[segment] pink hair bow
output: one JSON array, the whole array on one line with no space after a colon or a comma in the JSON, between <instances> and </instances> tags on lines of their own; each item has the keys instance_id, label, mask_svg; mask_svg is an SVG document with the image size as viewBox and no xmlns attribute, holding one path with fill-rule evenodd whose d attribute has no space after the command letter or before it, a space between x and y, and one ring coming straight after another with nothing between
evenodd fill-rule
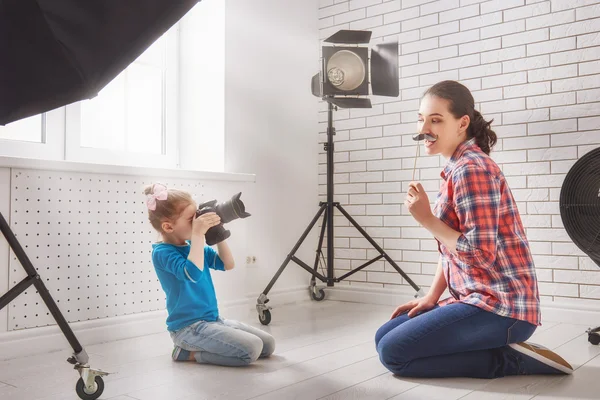
<instances>
[{"instance_id":1,"label":"pink hair bow","mask_svg":"<svg viewBox=\"0 0 600 400\"><path fill-rule=\"evenodd\" d=\"M155 184L153 187L153 193L147 195L147 200L146 202L148 209L153 211L156 210L156 205L158 200L166 200L168 197L168 192L167 187L161 184Z\"/></svg>"}]
</instances>

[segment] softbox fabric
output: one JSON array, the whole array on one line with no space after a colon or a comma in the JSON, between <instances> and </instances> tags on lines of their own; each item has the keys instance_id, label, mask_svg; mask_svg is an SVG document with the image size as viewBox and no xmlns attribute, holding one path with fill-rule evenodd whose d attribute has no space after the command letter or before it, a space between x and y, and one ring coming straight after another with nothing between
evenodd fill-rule
<instances>
[{"instance_id":1,"label":"softbox fabric","mask_svg":"<svg viewBox=\"0 0 600 400\"><path fill-rule=\"evenodd\" d=\"M92 98L192 8L199 0L0 0L0 125L45 112L81 100Z\"/></svg>"}]
</instances>

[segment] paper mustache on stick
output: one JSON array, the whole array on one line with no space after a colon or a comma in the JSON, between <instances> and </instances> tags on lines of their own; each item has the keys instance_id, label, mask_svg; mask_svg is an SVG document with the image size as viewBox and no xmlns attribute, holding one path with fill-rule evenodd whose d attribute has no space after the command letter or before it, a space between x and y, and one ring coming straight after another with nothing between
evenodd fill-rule
<instances>
[{"instance_id":1,"label":"paper mustache on stick","mask_svg":"<svg viewBox=\"0 0 600 400\"><path fill-rule=\"evenodd\" d=\"M416 134L412 137L414 141L420 141L426 139L429 141L434 142L437 140L437 136L434 136L430 134Z\"/></svg>"},{"instance_id":2,"label":"paper mustache on stick","mask_svg":"<svg viewBox=\"0 0 600 400\"><path fill-rule=\"evenodd\" d=\"M435 142L437 140L437 136L434 136L430 134L416 134L412 137L414 141L421 141L426 139L427 140L431 142ZM412 176L412 181L414 181L416 168L417 160L419 156L419 151L420 147L421 146L417 145L417 151L415 159Z\"/></svg>"}]
</instances>

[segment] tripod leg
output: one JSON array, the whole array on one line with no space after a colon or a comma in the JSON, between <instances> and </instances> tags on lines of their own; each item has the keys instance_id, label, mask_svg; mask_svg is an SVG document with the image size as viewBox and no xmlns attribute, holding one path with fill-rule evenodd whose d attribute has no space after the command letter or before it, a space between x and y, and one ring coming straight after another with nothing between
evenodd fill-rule
<instances>
[{"instance_id":1,"label":"tripod leg","mask_svg":"<svg viewBox=\"0 0 600 400\"><path fill-rule=\"evenodd\" d=\"M16 238L2 214L0 212L0 229L16 256L28 275L29 279L34 279L33 283L65 336L73 349L75 354L81 353L83 349L54 301L22 247ZM85 363L87 363L87 355L85 355Z\"/></svg>"},{"instance_id":2,"label":"tripod leg","mask_svg":"<svg viewBox=\"0 0 600 400\"><path fill-rule=\"evenodd\" d=\"M10 302L16 298L22 293L30 286L34 283L35 277L27 277L17 284L4 295L0 299L0 310L7 306Z\"/></svg>"},{"instance_id":3,"label":"tripod leg","mask_svg":"<svg viewBox=\"0 0 600 400\"><path fill-rule=\"evenodd\" d=\"M318 247L316 253L314 267L314 271L317 272L319 261L319 259L322 253L322 249L327 222L327 217L328 211L326 210L325 209L323 223L321 229L319 238ZM314 285L316 279L314 275L313 275L311 279L311 285Z\"/></svg>"},{"instance_id":4,"label":"tripod leg","mask_svg":"<svg viewBox=\"0 0 600 400\"><path fill-rule=\"evenodd\" d=\"M104 387L102 376L109 375L106 372L92 369L88 364L89 358L87 353L82 347L36 270L22 247L16 238L9 225L0 212L0 230L18 259L28 276L20 283L0 299L3 307L15 298L29 286L33 284L37 290L55 320L74 351L73 356L66 360L72 364L79 373L81 377L77 383L76 387L79 394L84 393L89 396L96 396L88 398L97 398L102 394Z\"/></svg>"},{"instance_id":5,"label":"tripod leg","mask_svg":"<svg viewBox=\"0 0 600 400\"><path fill-rule=\"evenodd\" d=\"M295 254L314 226L326 209L326 204L322 204L319 210L316 214L294 246L293 248L281 265L278 270L262 293L258 298L256 307L259 315L259 319L262 324L267 325L271 320L269 308L266 304L269 301L267 295L291 260L295 257ZM311 272L310 267L307 271Z\"/></svg>"},{"instance_id":6,"label":"tripod leg","mask_svg":"<svg viewBox=\"0 0 600 400\"><path fill-rule=\"evenodd\" d=\"M422 289L411 280L408 276L395 262L370 236L345 210L341 205L337 204L335 205L340 211L349 221L369 242L396 270L413 288L417 293L417 295L424 295Z\"/></svg>"},{"instance_id":7,"label":"tripod leg","mask_svg":"<svg viewBox=\"0 0 600 400\"><path fill-rule=\"evenodd\" d=\"M316 289L316 275L319 263L320 256L322 256L322 248L328 219L327 217L328 213L327 208L324 213L323 223L321 229L318 245L316 252L314 267L314 271L315 275L312 276L310 282L309 291L310 295L313 300L320 301L324 299L325 295L323 289Z\"/></svg>"},{"instance_id":8,"label":"tripod leg","mask_svg":"<svg viewBox=\"0 0 600 400\"><path fill-rule=\"evenodd\" d=\"M326 205L324 203L315 216L301 236L278 270L275 275L267 286L263 292L265 296L271 289L287 265L292 259L297 251L316 223L326 209Z\"/></svg>"}]
</instances>

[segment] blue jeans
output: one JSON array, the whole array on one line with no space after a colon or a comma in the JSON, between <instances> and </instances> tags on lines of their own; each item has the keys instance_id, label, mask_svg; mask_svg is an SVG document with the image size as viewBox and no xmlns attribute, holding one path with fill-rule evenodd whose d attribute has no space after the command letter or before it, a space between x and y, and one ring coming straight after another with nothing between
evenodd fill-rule
<instances>
[{"instance_id":1,"label":"blue jeans","mask_svg":"<svg viewBox=\"0 0 600 400\"><path fill-rule=\"evenodd\" d=\"M375 339L378 354L383 365L395 374L406 377L459 377L488 378L535 373L527 370L519 354L506 345L525 341L531 337L537 327L531 323L501 316L464 303L454 303L442 307L438 306L429 311L411 318L403 314L387 322L377 331Z\"/></svg>"},{"instance_id":2,"label":"blue jeans","mask_svg":"<svg viewBox=\"0 0 600 400\"><path fill-rule=\"evenodd\" d=\"M275 350L275 340L269 333L234 320L227 320L220 318L215 322L200 321L175 332L171 332L171 337L175 345L189 351L196 352L194 356L198 363L206 363L227 366L245 366L255 361L260 357L269 357Z\"/></svg>"}]
</instances>

